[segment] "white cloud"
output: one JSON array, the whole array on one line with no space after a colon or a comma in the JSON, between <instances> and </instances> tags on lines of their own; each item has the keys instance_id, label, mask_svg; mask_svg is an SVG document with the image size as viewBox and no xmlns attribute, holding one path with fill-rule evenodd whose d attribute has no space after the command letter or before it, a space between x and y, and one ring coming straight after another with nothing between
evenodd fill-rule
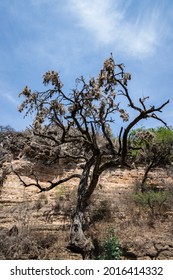
<instances>
[{"instance_id":1,"label":"white cloud","mask_svg":"<svg viewBox=\"0 0 173 280\"><path fill-rule=\"evenodd\" d=\"M19 103L16 99L16 98L13 97L11 93L5 92L7 93L5 93L1 96L5 98L14 105L17 106L15 105L19 105Z\"/></svg>"},{"instance_id":2,"label":"white cloud","mask_svg":"<svg viewBox=\"0 0 173 280\"><path fill-rule=\"evenodd\" d=\"M14 91L11 88L2 81L0 81L0 97L8 101L13 105L16 107L19 105L19 100L18 102L17 98L14 97L12 93Z\"/></svg>"},{"instance_id":3,"label":"white cloud","mask_svg":"<svg viewBox=\"0 0 173 280\"><path fill-rule=\"evenodd\" d=\"M151 55L155 51L163 36L163 31L164 20L158 5L151 7L153 6L143 5L140 1L141 7L141 11L139 10L137 18L133 17L133 11L129 10L133 7L129 4L135 5L134 1L130 1L94 0L96 1L90 0L71 0L70 2L72 11L78 19L81 27L89 31L98 42L104 44L111 44L115 49L124 53L138 57ZM129 15L129 11L132 13Z\"/></svg>"}]
</instances>

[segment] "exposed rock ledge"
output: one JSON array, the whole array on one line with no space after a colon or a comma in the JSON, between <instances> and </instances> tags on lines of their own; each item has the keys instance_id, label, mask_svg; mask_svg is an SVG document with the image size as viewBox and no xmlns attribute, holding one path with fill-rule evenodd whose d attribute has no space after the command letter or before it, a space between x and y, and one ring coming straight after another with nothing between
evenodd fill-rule
<instances>
[{"instance_id":1,"label":"exposed rock ledge","mask_svg":"<svg viewBox=\"0 0 173 280\"><path fill-rule=\"evenodd\" d=\"M131 200L131 194L136 182L140 180L144 172L142 168L130 170L119 169L117 170L110 170L102 175L96 192L93 197L93 202L97 205L103 201L107 200L110 204L112 213L112 217L110 221L103 221L96 223L92 230L101 240L104 234L103 227L107 228L110 226L115 228L123 249L125 258L130 259L173 259L173 221L172 223L173 214L172 210L160 216L156 216L154 224L150 224L149 216L146 210L140 210ZM57 204L57 198L64 196L68 199L68 204L64 199L62 209L67 206L72 208L75 201L75 194L78 181L77 179L71 181L43 195L39 193L37 189L33 187L25 189L16 176L12 173L8 175L1 193L0 208L0 219L2 229L10 230L14 224L17 226L20 234L25 222L30 229L43 235L53 233L54 237L58 235L61 240L61 246L65 247L69 229L70 221L68 215L65 219L63 211L54 211ZM20 173L27 182L33 180L30 176L32 168L44 185L49 180L53 180L74 172L80 172L76 164L68 167L64 170L57 165L48 166L41 164L34 164L30 161L21 159L19 160L14 160L9 163L4 163L3 168L9 169L12 164L14 170ZM151 184L162 187L167 186L172 186L173 182L171 175L173 171L168 171L161 169L156 169L150 175L149 180ZM61 254L57 246L57 252L47 254L47 258L78 258L78 256L73 256L65 251ZM49 213L46 220L45 213Z\"/></svg>"}]
</instances>

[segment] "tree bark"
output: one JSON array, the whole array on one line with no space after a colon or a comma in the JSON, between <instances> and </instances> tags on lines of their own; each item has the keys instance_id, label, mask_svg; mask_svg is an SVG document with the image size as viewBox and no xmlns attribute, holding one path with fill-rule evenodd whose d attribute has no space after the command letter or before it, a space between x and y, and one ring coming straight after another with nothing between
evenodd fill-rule
<instances>
[{"instance_id":1,"label":"tree bark","mask_svg":"<svg viewBox=\"0 0 173 280\"><path fill-rule=\"evenodd\" d=\"M87 238L84 233L83 227L84 223L84 213L80 212L76 212L72 218L72 222L70 232L70 239L69 243L67 247L69 249L73 252L81 254L83 259L92 259L94 251L94 246L92 242L91 238Z\"/></svg>"},{"instance_id":2,"label":"tree bark","mask_svg":"<svg viewBox=\"0 0 173 280\"><path fill-rule=\"evenodd\" d=\"M88 191L87 187L90 188L93 177L93 173L92 178L90 184L88 182L90 174L90 170L94 161L94 157L93 156L87 164L86 164L82 174L78 189L77 196L77 203L75 211L72 217L70 232L70 239L69 243L67 247L69 249L73 252L81 254L83 259L91 259L93 258L94 250L94 246L92 242L91 238L87 237L85 233L85 229L84 228L86 224L85 213L86 209L88 205L88 201L92 193L91 191L89 195L88 196ZM93 181L94 186L92 185L93 190L94 190L97 184L97 180ZM96 170L94 168L92 173ZM96 165L97 161L97 159L95 163Z\"/></svg>"}]
</instances>

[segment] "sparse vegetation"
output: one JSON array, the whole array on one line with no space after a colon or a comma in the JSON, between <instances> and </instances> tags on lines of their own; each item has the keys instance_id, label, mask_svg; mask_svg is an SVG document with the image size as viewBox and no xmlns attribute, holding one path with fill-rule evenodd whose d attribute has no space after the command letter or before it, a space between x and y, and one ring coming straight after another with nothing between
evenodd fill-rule
<instances>
[{"instance_id":1,"label":"sparse vegetation","mask_svg":"<svg viewBox=\"0 0 173 280\"><path fill-rule=\"evenodd\" d=\"M90 223L92 224L100 221L104 221L103 220L108 222L112 219L112 215L110 201L106 200L100 200L99 205L94 207L95 208L91 211L90 216Z\"/></svg>"},{"instance_id":2,"label":"sparse vegetation","mask_svg":"<svg viewBox=\"0 0 173 280\"><path fill-rule=\"evenodd\" d=\"M29 233L31 234L24 235L20 233L16 235L10 236L9 235L5 230L1 229L0 234L0 259L16 260L20 259L24 260L31 259L47 259L47 250L54 246L57 241L58 238L54 235L50 234L46 236L42 236L42 235L31 232Z\"/></svg>"},{"instance_id":3,"label":"sparse vegetation","mask_svg":"<svg viewBox=\"0 0 173 280\"><path fill-rule=\"evenodd\" d=\"M142 164L145 170L144 175L141 181L141 191L144 192L147 190L147 184L146 184L149 172L153 169L159 166L165 168L171 164L173 156L173 132L172 128L164 127L159 127L155 129L153 128L148 129L142 128L132 131L129 137L131 148L131 156L136 164Z\"/></svg>"},{"instance_id":4,"label":"sparse vegetation","mask_svg":"<svg viewBox=\"0 0 173 280\"><path fill-rule=\"evenodd\" d=\"M149 190L147 192L143 193L139 191L133 194L133 197L137 205L147 210L151 211L151 215L155 215L154 216L163 214L164 212L165 211L170 209L167 207L170 207L173 201L172 192L165 190L161 191L157 191Z\"/></svg>"},{"instance_id":5,"label":"sparse vegetation","mask_svg":"<svg viewBox=\"0 0 173 280\"><path fill-rule=\"evenodd\" d=\"M166 127L160 127L156 128L151 128L149 129L141 128L134 130L130 133L129 139L131 147L131 154L133 158L134 161L139 162L140 162L147 165L152 161L153 161L153 167L159 166L163 166L166 164L170 164L173 155L172 151L173 143L173 131L171 127L170 128Z\"/></svg>"}]
</instances>

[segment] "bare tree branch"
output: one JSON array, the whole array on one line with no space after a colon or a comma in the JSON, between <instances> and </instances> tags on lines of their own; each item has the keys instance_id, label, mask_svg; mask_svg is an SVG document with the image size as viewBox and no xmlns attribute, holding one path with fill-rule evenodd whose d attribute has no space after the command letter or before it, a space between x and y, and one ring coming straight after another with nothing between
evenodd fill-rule
<instances>
[{"instance_id":1,"label":"bare tree branch","mask_svg":"<svg viewBox=\"0 0 173 280\"><path fill-rule=\"evenodd\" d=\"M169 102L169 100L166 101L166 102L159 107L155 108L153 105L150 109L143 111L145 110L141 110L140 114L134 119L130 123L126 128L124 131L123 136L122 157L122 163L125 163L126 155L127 155L128 135L130 131L140 120L150 118L154 118L159 120L160 121L162 120L156 116L158 115L153 114L156 112L160 112L161 109L166 106ZM163 120L162 122L166 125L166 124Z\"/></svg>"},{"instance_id":2,"label":"bare tree branch","mask_svg":"<svg viewBox=\"0 0 173 280\"><path fill-rule=\"evenodd\" d=\"M44 192L49 191L61 184L70 180L74 178L76 178L80 179L81 177L81 175L79 174L74 174L67 177L63 179L61 179L55 182L48 181L49 185L50 186L44 187L43 188L37 177L34 173L30 174L35 177L35 184L34 182L30 183L26 183L19 174L19 173L14 170L13 171L16 176L17 176L20 181L24 186L26 188L32 186L34 186L38 188L39 190L39 192Z\"/></svg>"}]
</instances>

